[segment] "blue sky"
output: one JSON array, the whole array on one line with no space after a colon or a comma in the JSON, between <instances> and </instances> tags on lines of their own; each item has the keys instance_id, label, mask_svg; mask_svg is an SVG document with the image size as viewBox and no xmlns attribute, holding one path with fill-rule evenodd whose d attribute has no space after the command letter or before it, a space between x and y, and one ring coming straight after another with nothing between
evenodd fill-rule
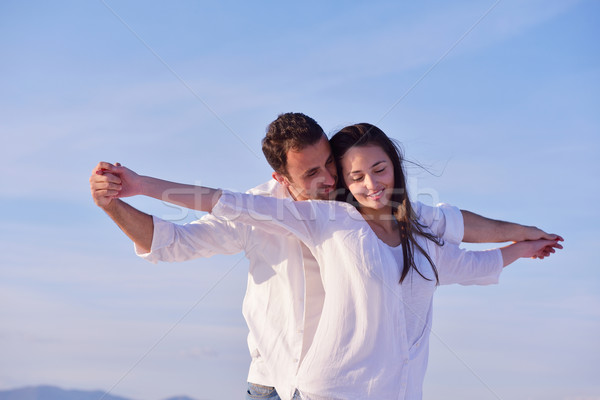
<instances>
[{"instance_id":1,"label":"blue sky","mask_svg":"<svg viewBox=\"0 0 600 400\"><path fill-rule=\"evenodd\" d=\"M278 3L102 1L4 1L0 3L0 115L2 184L0 191L0 389L46 383L75 388L109 390L129 398L156 400L182 392L200 399L239 398L244 388L249 358L241 309L247 273L244 255L216 257L179 264L150 264L135 257L131 243L92 202L87 178L98 160L118 161L141 173L179 181L244 190L267 180L271 172L259 148L266 127L280 112L299 111L314 117L328 133L355 122L372 122L403 143L408 158L427 166L433 174L410 168L413 195L426 203L442 201L495 218L535 225L566 237L565 250L545 261L520 260L504 272L498 287L442 287L437 291L429 371L424 398L585 400L600 399L597 368L600 357L600 266L596 258L600 214L595 207L599 194L600 83L599 5L596 1L316 2ZM182 223L198 215L137 197L130 202L145 211Z\"/></svg>"}]
</instances>

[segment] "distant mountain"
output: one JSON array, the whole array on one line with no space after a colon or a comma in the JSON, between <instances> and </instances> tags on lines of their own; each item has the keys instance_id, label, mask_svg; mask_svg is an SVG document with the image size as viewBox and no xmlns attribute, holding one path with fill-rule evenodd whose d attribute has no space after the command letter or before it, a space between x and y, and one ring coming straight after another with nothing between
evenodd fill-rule
<instances>
[{"instance_id":1,"label":"distant mountain","mask_svg":"<svg viewBox=\"0 0 600 400\"><path fill-rule=\"evenodd\" d=\"M178 396L174 397L171 397L164 400L195 400L195 399L185 396Z\"/></svg>"},{"instance_id":2,"label":"distant mountain","mask_svg":"<svg viewBox=\"0 0 600 400\"><path fill-rule=\"evenodd\" d=\"M9 390L0 391L0 400L132 400L126 398L107 394L101 391L66 390L52 386L35 386ZM195 400L186 396L177 396L164 400Z\"/></svg>"},{"instance_id":3,"label":"distant mountain","mask_svg":"<svg viewBox=\"0 0 600 400\"><path fill-rule=\"evenodd\" d=\"M101 400L131 400L125 398L106 394L102 391L64 390L60 388L51 386L36 386L34 387L28 387L4 391L0 391L0 400Z\"/></svg>"},{"instance_id":4,"label":"distant mountain","mask_svg":"<svg viewBox=\"0 0 600 400\"><path fill-rule=\"evenodd\" d=\"M164 400L195 400L195 399L185 396L174 396L176 397L171 397Z\"/></svg>"}]
</instances>

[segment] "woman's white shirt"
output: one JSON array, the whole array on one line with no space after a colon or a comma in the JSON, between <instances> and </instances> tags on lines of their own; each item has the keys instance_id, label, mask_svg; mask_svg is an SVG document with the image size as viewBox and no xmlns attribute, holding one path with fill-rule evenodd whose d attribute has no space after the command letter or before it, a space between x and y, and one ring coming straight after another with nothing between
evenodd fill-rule
<instances>
[{"instance_id":1,"label":"woman's white shirt","mask_svg":"<svg viewBox=\"0 0 600 400\"><path fill-rule=\"evenodd\" d=\"M427 364L429 336L431 324L432 297L435 290L435 281L428 281L413 273L400 285L400 270L394 254L399 249L392 249L378 238L357 210L349 204L329 201L306 201L298 202L224 191L220 200L213 210L213 215L261 227L282 235L293 235L305 243L315 257L320 267L325 295L321 317L311 345L304 353L295 376L290 376L290 385L297 387L305 399L417 399L421 397L422 384ZM497 283L502 267L502 258L499 250L471 252L459 249L456 245L446 244L440 247L421 237L418 242L425 248L437 267L441 283L482 284ZM424 257L418 253L415 260L419 269L425 276L433 277L433 271Z\"/></svg>"},{"instance_id":2,"label":"woman's white shirt","mask_svg":"<svg viewBox=\"0 0 600 400\"><path fill-rule=\"evenodd\" d=\"M154 227L151 253L137 253L143 258L154 263L161 261L182 261L219 254L233 254L243 251L249 261L247 287L242 306L242 312L249 328L247 341L251 357L248 381L257 384L275 386L280 397L284 400L292 399L295 389L289 378L296 375L300 364L311 345L319 322L325 296L319 266L309 249L293 235L274 234L267 229L237 222L228 221L209 214L189 224L180 225L153 217ZM412 206L422 222L448 242L460 243L464 235L462 213L455 207L443 203L433 208L416 201ZM252 189L248 193L272 197L293 199L286 188L273 179Z\"/></svg>"}]
</instances>

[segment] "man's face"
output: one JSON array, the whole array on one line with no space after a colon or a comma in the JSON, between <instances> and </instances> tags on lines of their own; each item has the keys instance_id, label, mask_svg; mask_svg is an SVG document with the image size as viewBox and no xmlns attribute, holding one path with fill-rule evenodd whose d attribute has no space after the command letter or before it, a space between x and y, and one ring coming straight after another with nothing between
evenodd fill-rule
<instances>
[{"instance_id":1,"label":"man's face","mask_svg":"<svg viewBox=\"0 0 600 400\"><path fill-rule=\"evenodd\" d=\"M295 200L307 200L312 199L329 200L335 193L337 177L336 167L328 140L324 135L318 142L299 151L290 150L287 154L287 176L275 172L272 176L287 188Z\"/></svg>"}]
</instances>

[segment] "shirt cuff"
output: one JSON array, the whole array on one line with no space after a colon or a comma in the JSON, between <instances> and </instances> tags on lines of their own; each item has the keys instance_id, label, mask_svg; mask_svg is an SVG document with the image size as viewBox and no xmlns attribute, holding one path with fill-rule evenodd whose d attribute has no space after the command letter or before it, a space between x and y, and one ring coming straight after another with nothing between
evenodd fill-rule
<instances>
[{"instance_id":1,"label":"shirt cuff","mask_svg":"<svg viewBox=\"0 0 600 400\"><path fill-rule=\"evenodd\" d=\"M495 257L496 259L495 264L495 268L489 277L489 284L498 284L500 275L502 272L504 267L504 263L501 250L498 248L499 249L494 249L489 251L495 253Z\"/></svg>"},{"instance_id":2,"label":"shirt cuff","mask_svg":"<svg viewBox=\"0 0 600 400\"><path fill-rule=\"evenodd\" d=\"M500 275L503 270L503 259L500 249L491 249L477 252L473 252L476 258L474 267L475 273L473 278L458 282L462 285L487 285L498 284Z\"/></svg>"},{"instance_id":3,"label":"shirt cuff","mask_svg":"<svg viewBox=\"0 0 600 400\"><path fill-rule=\"evenodd\" d=\"M135 254L144 259L153 263L157 263L158 259L156 254L156 250L166 247L172 243L174 239L174 228L173 224L152 215L154 228L153 231L153 237L150 252L144 252L134 243Z\"/></svg>"},{"instance_id":4,"label":"shirt cuff","mask_svg":"<svg viewBox=\"0 0 600 400\"><path fill-rule=\"evenodd\" d=\"M481 277L472 283L479 285L485 285L498 284L500 275L502 273L504 264L502 254L500 249L491 249L489 250L485 250L480 253L487 259L485 263L489 265L488 269L488 273Z\"/></svg>"},{"instance_id":5,"label":"shirt cuff","mask_svg":"<svg viewBox=\"0 0 600 400\"><path fill-rule=\"evenodd\" d=\"M444 203L439 203L437 206L440 208L444 215L445 219L445 232L443 238L451 243L458 244L462 242L464 235L464 220L461 211L457 207Z\"/></svg>"}]
</instances>

